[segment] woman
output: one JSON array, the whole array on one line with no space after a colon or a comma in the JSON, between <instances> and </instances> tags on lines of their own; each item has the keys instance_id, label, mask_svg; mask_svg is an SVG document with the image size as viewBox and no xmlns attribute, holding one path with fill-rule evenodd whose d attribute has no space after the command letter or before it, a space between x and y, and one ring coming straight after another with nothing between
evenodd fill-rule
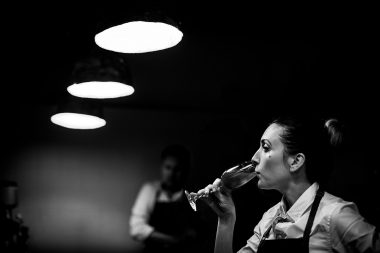
<instances>
[{"instance_id":1,"label":"woman","mask_svg":"<svg viewBox=\"0 0 380 253\"><path fill-rule=\"evenodd\" d=\"M258 185L259 189L275 189L282 193L283 197L280 202L268 210L256 226L252 237L248 239L247 244L238 253L261 252L379 252L379 234L375 231L375 227L364 220L360 215L354 203L345 201L324 191L319 183L332 160L333 148L341 142L342 136L338 128L338 120L332 120L319 123L294 117L280 118L272 122L265 131L260 141L260 146L252 158L253 163L257 163ZM212 184L197 192L206 195L204 199L218 215L218 224L214 251L218 253L227 252L233 252L232 244L236 215L235 208L231 193L228 189L217 190L221 185L220 179L216 179Z\"/></svg>"}]
</instances>

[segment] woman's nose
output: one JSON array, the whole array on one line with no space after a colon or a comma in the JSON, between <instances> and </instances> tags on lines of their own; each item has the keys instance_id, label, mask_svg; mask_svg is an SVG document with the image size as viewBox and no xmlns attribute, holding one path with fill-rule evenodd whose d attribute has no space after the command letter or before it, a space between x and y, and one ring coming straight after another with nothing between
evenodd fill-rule
<instances>
[{"instance_id":1,"label":"woman's nose","mask_svg":"<svg viewBox=\"0 0 380 253\"><path fill-rule=\"evenodd\" d=\"M259 164L260 160L259 159L259 150L257 150L251 159L251 161L257 164Z\"/></svg>"}]
</instances>

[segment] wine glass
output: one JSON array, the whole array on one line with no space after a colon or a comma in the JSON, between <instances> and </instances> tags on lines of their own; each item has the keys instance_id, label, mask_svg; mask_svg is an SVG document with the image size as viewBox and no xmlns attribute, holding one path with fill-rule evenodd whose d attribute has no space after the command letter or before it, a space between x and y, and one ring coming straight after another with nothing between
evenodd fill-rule
<instances>
[{"instance_id":1,"label":"wine glass","mask_svg":"<svg viewBox=\"0 0 380 253\"><path fill-rule=\"evenodd\" d=\"M242 186L248 182L252 179L256 177L255 167L258 164L253 161L246 161L239 164L223 172L221 176L221 186L217 189L213 192L220 190L221 187L223 187L227 189L232 190L236 189ZM205 194L190 193L185 190L185 194L193 210L197 211L196 205L196 201L201 198L207 195Z\"/></svg>"}]
</instances>

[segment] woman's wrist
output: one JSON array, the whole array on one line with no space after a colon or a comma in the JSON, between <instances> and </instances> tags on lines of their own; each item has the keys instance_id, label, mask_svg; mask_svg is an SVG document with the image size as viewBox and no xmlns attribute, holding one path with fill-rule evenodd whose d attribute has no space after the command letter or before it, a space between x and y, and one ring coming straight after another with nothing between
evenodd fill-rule
<instances>
[{"instance_id":1,"label":"woman's wrist","mask_svg":"<svg viewBox=\"0 0 380 253\"><path fill-rule=\"evenodd\" d=\"M232 224L233 225L235 224L236 220L236 214L234 213L230 213L232 214L228 214L221 217L218 217L218 221L219 225L227 225L227 226Z\"/></svg>"},{"instance_id":2,"label":"woman's wrist","mask_svg":"<svg viewBox=\"0 0 380 253\"><path fill-rule=\"evenodd\" d=\"M233 239L234 229L236 217L235 215L226 215L226 216L218 218L218 223L216 237L215 243L214 252L219 253L228 253L232 252L233 248L232 249Z\"/></svg>"}]
</instances>

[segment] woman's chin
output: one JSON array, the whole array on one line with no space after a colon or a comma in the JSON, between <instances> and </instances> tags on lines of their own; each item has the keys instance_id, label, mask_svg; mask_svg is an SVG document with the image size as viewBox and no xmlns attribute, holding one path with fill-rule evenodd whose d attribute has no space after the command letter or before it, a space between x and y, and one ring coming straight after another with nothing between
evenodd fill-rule
<instances>
[{"instance_id":1,"label":"woman's chin","mask_svg":"<svg viewBox=\"0 0 380 253\"><path fill-rule=\"evenodd\" d=\"M270 187L264 182L260 179L259 181L258 179L257 186L260 190L261 189L266 190L266 189L270 189Z\"/></svg>"}]
</instances>

